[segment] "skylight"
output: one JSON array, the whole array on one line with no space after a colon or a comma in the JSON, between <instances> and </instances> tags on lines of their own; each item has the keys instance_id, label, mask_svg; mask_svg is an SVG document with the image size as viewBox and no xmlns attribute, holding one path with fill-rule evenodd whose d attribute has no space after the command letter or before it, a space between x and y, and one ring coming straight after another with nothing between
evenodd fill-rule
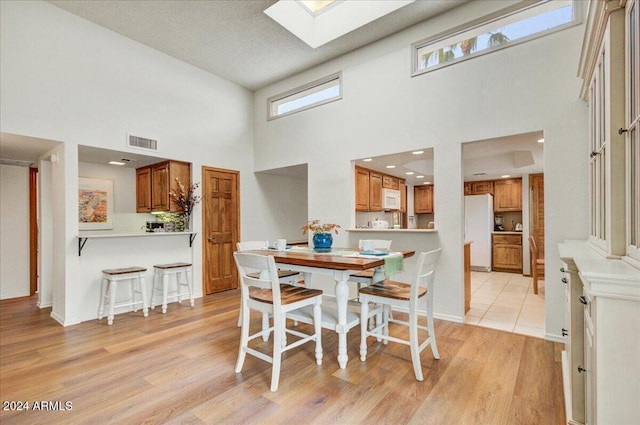
<instances>
[{"instance_id":1,"label":"skylight","mask_svg":"<svg viewBox=\"0 0 640 425\"><path fill-rule=\"evenodd\" d=\"M295 1L287 0L280 0L268 8L263 12L312 48L316 48L409 4L416 0L341 0L335 1L329 0L307 1L299 0Z\"/></svg>"}]
</instances>

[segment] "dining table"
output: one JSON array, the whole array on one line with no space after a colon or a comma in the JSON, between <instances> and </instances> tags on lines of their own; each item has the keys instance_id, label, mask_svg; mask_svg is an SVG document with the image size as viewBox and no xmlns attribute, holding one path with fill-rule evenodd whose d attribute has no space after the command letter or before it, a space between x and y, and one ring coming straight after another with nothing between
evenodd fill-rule
<instances>
[{"instance_id":1,"label":"dining table","mask_svg":"<svg viewBox=\"0 0 640 425\"><path fill-rule=\"evenodd\" d=\"M323 301L322 310L322 328L334 330L338 335L338 353L337 358L340 368L344 369L348 361L347 346L347 334L350 329L360 324L359 308L349 308L349 291L348 282L351 275L370 269L375 268L373 282L379 281L385 278L382 268L390 259L399 257L403 259L414 255L416 251L406 251L402 250L372 255L363 254L357 248L333 248L328 252L315 252L313 248L293 246L284 250L255 250L242 252L273 256L279 268L303 273L305 277L305 284L310 285L312 273L330 276L335 280L335 300Z\"/></svg>"}]
</instances>

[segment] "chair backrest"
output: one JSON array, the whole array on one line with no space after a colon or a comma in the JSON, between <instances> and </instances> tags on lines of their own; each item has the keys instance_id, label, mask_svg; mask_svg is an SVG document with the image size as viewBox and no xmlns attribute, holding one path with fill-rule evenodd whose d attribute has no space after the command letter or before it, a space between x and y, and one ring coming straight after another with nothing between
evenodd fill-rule
<instances>
[{"instance_id":1,"label":"chair backrest","mask_svg":"<svg viewBox=\"0 0 640 425\"><path fill-rule=\"evenodd\" d=\"M237 251L241 251L254 250L264 249L268 248L268 241L246 241L242 242L237 242Z\"/></svg>"},{"instance_id":2,"label":"chair backrest","mask_svg":"<svg viewBox=\"0 0 640 425\"><path fill-rule=\"evenodd\" d=\"M280 287L277 267L273 256L238 252L234 252L233 254L240 278L241 289L243 300L248 299L250 287L272 290L274 308L279 307L281 303L280 298Z\"/></svg>"},{"instance_id":3,"label":"chair backrest","mask_svg":"<svg viewBox=\"0 0 640 425\"><path fill-rule=\"evenodd\" d=\"M533 236L529 236L528 240L529 242L531 256L531 260L532 264L535 264L537 260L538 252L537 245Z\"/></svg>"},{"instance_id":4,"label":"chair backrest","mask_svg":"<svg viewBox=\"0 0 640 425\"><path fill-rule=\"evenodd\" d=\"M379 240L373 239L369 241L371 241L373 245L373 249L384 249L389 250L391 246L391 240ZM365 240L360 239L358 247L361 251L363 248L363 244Z\"/></svg>"},{"instance_id":5,"label":"chair backrest","mask_svg":"<svg viewBox=\"0 0 640 425\"><path fill-rule=\"evenodd\" d=\"M411 302L417 302L418 287L425 287L427 290L427 308L432 310L433 304L433 296L434 288L435 270L441 254L441 248L439 248L434 250L420 253L418 258L412 283L411 294Z\"/></svg>"}]
</instances>

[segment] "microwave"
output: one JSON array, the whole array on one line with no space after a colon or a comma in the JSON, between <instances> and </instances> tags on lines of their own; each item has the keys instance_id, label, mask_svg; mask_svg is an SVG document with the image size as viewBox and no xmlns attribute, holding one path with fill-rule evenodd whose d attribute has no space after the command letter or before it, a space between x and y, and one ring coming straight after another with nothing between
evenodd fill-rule
<instances>
[{"instance_id":1,"label":"microwave","mask_svg":"<svg viewBox=\"0 0 640 425\"><path fill-rule=\"evenodd\" d=\"M401 196L399 190L389 189L383 189L383 210L399 210L401 206L400 201Z\"/></svg>"}]
</instances>

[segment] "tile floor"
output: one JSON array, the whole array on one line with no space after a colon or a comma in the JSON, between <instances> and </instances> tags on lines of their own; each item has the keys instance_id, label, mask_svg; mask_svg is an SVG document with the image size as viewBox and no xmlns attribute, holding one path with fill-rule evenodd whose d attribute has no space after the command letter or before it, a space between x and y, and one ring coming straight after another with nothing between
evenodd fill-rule
<instances>
[{"instance_id":1,"label":"tile floor","mask_svg":"<svg viewBox=\"0 0 640 425\"><path fill-rule=\"evenodd\" d=\"M465 323L543 338L544 334L544 281L538 280L538 294L533 294L532 278L518 274L495 272L472 272L471 274L471 307L465 317Z\"/></svg>"}]
</instances>

